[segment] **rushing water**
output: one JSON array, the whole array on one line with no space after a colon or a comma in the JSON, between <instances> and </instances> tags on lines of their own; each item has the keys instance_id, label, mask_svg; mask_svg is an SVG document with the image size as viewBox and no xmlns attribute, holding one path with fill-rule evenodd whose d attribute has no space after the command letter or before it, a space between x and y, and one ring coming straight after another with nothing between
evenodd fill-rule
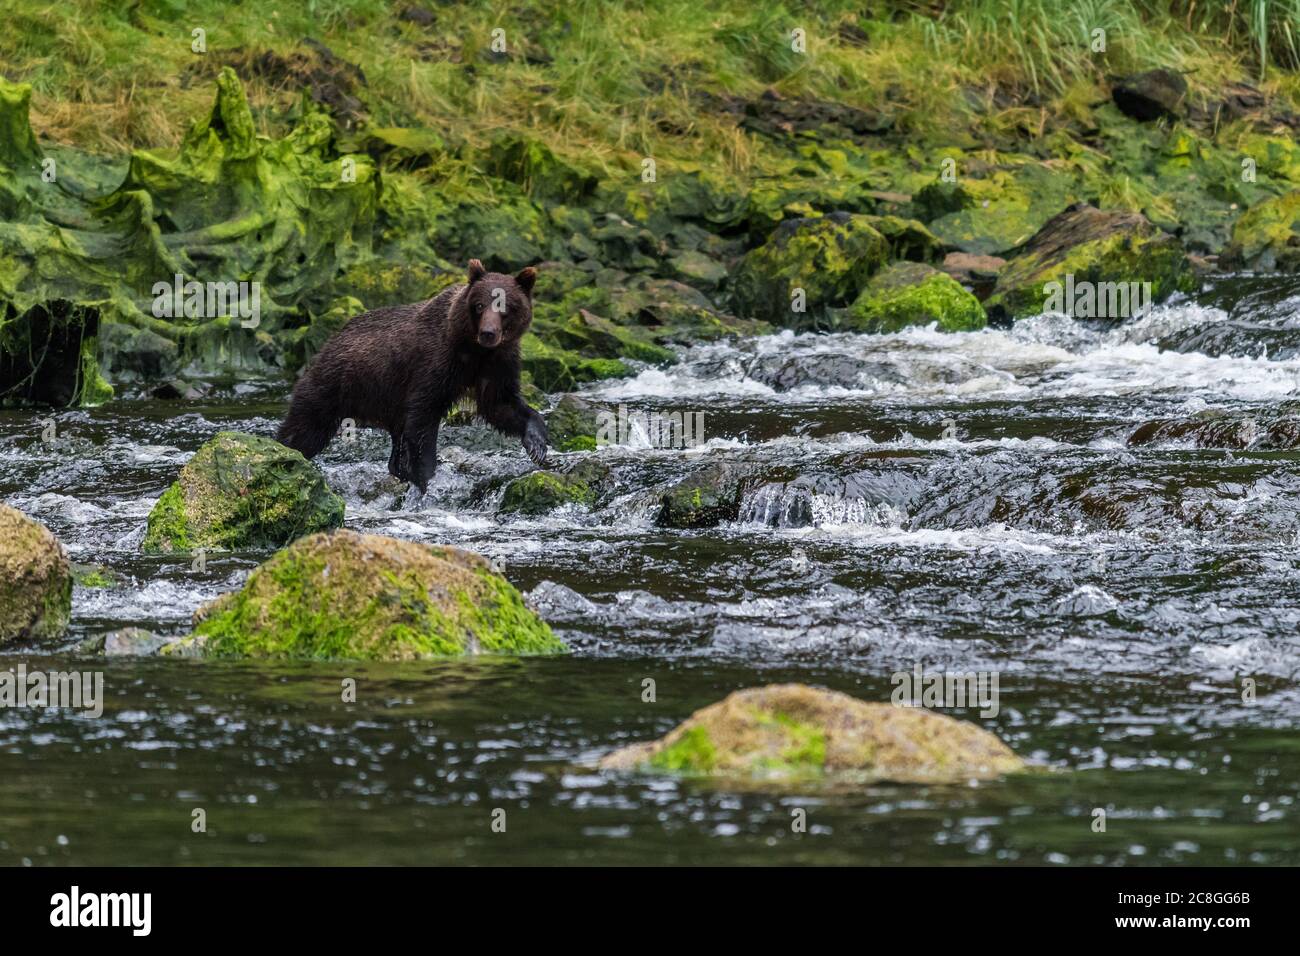
<instances>
[{"instance_id":1,"label":"rushing water","mask_svg":"<svg viewBox=\"0 0 1300 956\"><path fill-rule=\"evenodd\" d=\"M705 411L706 445L690 449L604 448L612 485L595 507L531 519L495 516L504 482L530 468L520 449L478 426L445 428L439 473L423 499L388 479L386 437L333 444L320 461L356 529L469 547L494 557L575 650L569 658L389 665L300 665L116 659L103 663L108 699L102 719L29 709L0 710L0 863L690 863L1300 863L1300 692L1300 452L1256 444L1220 449L1185 440L1128 445L1140 423L1218 408L1264 423L1300 408L1300 281L1242 278L1114 329L1049 316L975 334L774 336L689 350L678 365L593 389L593 398L639 410ZM126 397L94 411L0 414L0 496L50 526L78 562L105 564L121 577L117 588L76 588L72 636L62 647L0 654L0 667L85 668L72 649L84 636L130 625L179 634L198 603L235 586L265 554L210 555L206 565L137 553L148 509L190 454L221 427L271 434L284 406L287 382L216 387L199 402ZM885 701L893 672L926 669L999 672L1000 713L953 712L991 729L1046 772L975 786L876 786L858 793L749 792L593 769L611 747L660 735L696 709L740 687L794 679ZM757 466L769 480L746 493L739 522L703 532L654 528L655 490L704 457ZM340 701L342 678L359 679L358 703ZM807 811L807 833L791 832L792 810ZM54 420L58 443L41 441L42 417ZM207 833L190 830L196 808L207 812ZM655 680L656 702L642 702L643 679ZM1094 808L1106 809L1106 832L1094 832ZM493 810L505 810L506 832L493 832Z\"/></svg>"}]
</instances>

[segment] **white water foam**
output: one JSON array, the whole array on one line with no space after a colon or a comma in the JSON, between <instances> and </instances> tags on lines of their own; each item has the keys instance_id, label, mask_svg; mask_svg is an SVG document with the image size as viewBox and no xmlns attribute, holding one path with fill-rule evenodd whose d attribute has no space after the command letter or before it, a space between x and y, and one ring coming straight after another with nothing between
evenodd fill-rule
<instances>
[{"instance_id":1,"label":"white water foam","mask_svg":"<svg viewBox=\"0 0 1300 956\"><path fill-rule=\"evenodd\" d=\"M1198 399L1272 400L1300 395L1300 359L1273 360L1266 357L1218 356L1162 350L1153 343L1172 331L1227 319L1223 311L1187 303L1157 309L1119 328L1098 332L1058 314L1020 320L1011 330L988 329L964 333L945 333L932 326L883 335L844 333L820 335L787 331L731 344L714 344L685 351L682 363L668 369L647 369L632 379L596 385L589 394L603 401L690 399L727 396L787 404L850 397L985 399L1086 397L1185 393ZM808 376L815 376L818 361L847 358L864 362L856 385L803 383L784 391L753 377L755 366L774 356L808 364Z\"/></svg>"}]
</instances>

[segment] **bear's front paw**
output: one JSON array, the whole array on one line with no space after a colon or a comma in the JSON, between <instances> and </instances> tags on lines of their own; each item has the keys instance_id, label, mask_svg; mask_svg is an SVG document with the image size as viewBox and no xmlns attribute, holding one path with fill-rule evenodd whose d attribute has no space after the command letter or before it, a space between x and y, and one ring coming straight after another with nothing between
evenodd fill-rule
<instances>
[{"instance_id":1,"label":"bear's front paw","mask_svg":"<svg viewBox=\"0 0 1300 956\"><path fill-rule=\"evenodd\" d=\"M539 424L534 421L527 426L522 441L524 449L535 465L543 467L546 463L548 434L544 424Z\"/></svg>"}]
</instances>

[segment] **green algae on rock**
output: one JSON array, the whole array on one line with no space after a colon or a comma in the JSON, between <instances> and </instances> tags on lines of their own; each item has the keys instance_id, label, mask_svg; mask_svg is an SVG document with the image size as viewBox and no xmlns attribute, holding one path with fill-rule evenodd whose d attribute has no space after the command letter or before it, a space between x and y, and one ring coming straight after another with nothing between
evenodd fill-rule
<instances>
[{"instance_id":1,"label":"green algae on rock","mask_svg":"<svg viewBox=\"0 0 1300 956\"><path fill-rule=\"evenodd\" d=\"M1300 269L1300 189L1256 204L1242 214L1233 227L1231 239L1222 256L1224 265L1235 268L1293 271Z\"/></svg>"},{"instance_id":2,"label":"green algae on rock","mask_svg":"<svg viewBox=\"0 0 1300 956\"><path fill-rule=\"evenodd\" d=\"M42 640L60 637L66 629L70 618L73 581L71 567L62 545L47 528L13 508L0 503L0 645L17 640Z\"/></svg>"},{"instance_id":3,"label":"green algae on rock","mask_svg":"<svg viewBox=\"0 0 1300 956\"><path fill-rule=\"evenodd\" d=\"M151 510L142 549L147 552L186 552L202 548L213 550L276 548L309 533L340 527L344 516L344 501L330 490L318 468L297 452L269 438L224 430L203 445L181 470L179 477L164 493Z\"/></svg>"},{"instance_id":4,"label":"green algae on rock","mask_svg":"<svg viewBox=\"0 0 1300 956\"><path fill-rule=\"evenodd\" d=\"M949 275L922 263L898 261L875 276L855 302L847 309L841 324L850 329L871 332L894 332L911 325L925 325L936 322L942 331L971 331L985 327L986 315L978 300Z\"/></svg>"},{"instance_id":5,"label":"green algae on rock","mask_svg":"<svg viewBox=\"0 0 1300 956\"><path fill-rule=\"evenodd\" d=\"M175 156L143 150L132 153L126 174L117 188L95 195L60 166L56 186L43 179L46 160L32 136L28 116L29 90L0 82L0 126L18 138L0 148L0 320L6 321L65 306L98 319L104 331L119 323L170 341L177 352L168 361L194 362L220 372L245 364L278 365L276 332L329 302L326 292L346 266L369 254L378 187L373 164L367 155L334 157L330 120L317 110L305 107L297 126L281 140L259 138L242 86L233 71L225 67L217 78L215 102L210 114L193 125ZM78 337L76 354L82 368L75 400L83 405L105 400L111 394L95 369L101 356L133 373L128 359L96 347L92 327ZM159 310L158 286L177 282L222 289L200 309ZM229 289L257 287L258 314L253 326L231 306ZM127 333L113 340L126 346Z\"/></svg>"},{"instance_id":6,"label":"green algae on rock","mask_svg":"<svg viewBox=\"0 0 1300 956\"><path fill-rule=\"evenodd\" d=\"M535 471L509 482L505 491L499 512L537 515L545 513L567 504L590 505L596 497L588 483L575 475L546 471Z\"/></svg>"},{"instance_id":7,"label":"green algae on rock","mask_svg":"<svg viewBox=\"0 0 1300 956\"><path fill-rule=\"evenodd\" d=\"M527 607L518 591L477 554L450 547L439 547L340 529L299 539L256 568L240 590L224 595L200 610L192 636L162 650L166 655L300 659L401 661L468 654L553 654L568 650L543 620Z\"/></svg>"},{"instance_id":8,"label":"green algae on rock","mask_svg":"<svg viewBox=\"0 0 1300 956\"><path fill-rule=\"evenodd\" d=\"M850 304L865 286L869 278L889 259L889 241L872 225L869 217L836 211L823 217L788 220L780 224L766 243L747 254L734 278L732 296L737 312L788 327L815 323L827 317L830 309Z\"/></svg>"},{"instance_id":9,"label":"green algae on rock","mask_svg":"<svg viewBox=\"0 0 1300 956\"><path fill-rule=\"evenodd\" d=\"M993 778L1025 769L1025 763L994 735L973 724L922 709L862 701L844 694L797 684L781 684L741 690L697 712L660 740L629 746L607 755L599 764L604 769L684 774L746 782L842 783L951 783Z\"/></svg>"},{"instance_id":10,"label":"green algae on rock","mask_svg":"<svg viewBox=\"0 0 1300 956\"><path fill-rule=\"evenodd\" d=\"M1022 244L1077 197L1074 178L1026 158L1002 156L1003 165L979 169L979 175L967 175L963 165L977 165L964 157L955 168L960 174L957 182L935 181L914 194L914 202L923 214L938 213L928 224L929 230L949 247L974 255L1003 255Z\"/></svg>"},{"instance_id":11,"label":"green algae on rock","mask_svg":"<svg viewBox=\"0 0 1300 956\"><path fill-rule=\"evenodd\" d=\"M724 521L733 521L738 518L742 494L747 476L744 468L723 462L709 464L669 486L663 494L656 522L659 526L683 529L713 527Z\"/></svg>"},{"instance_id":12,"label":"green algae on rock","mask_svg":"<svg viewBox=\"0 0 1300 956\"><path fill-rule=\"evenodd\" d=\"M551 445L560 452L593 451L597 446L597 437L601 422L601 409L577 395L565 394L545 417Z\"/></svg>"},{"instance_id":13,"label":"green algae on rock","mask_svg":"<svg viewBox=\"0 0 1300 956\"><path fill-rule=\"evenodd\" d=\"M1136 283L1151 293L1146 304L1157 303L1176 291L1188 291L1196 285L1186 253L1177 238L1164 233L1139 213L1104 211L1080 202L1049 221L1024 245L1001 272L993 292L984 305L989 318L1012 319L1040 314L1052 307L1054 297L1066 286L1095 292L1093 311L1088 317L1119 319L1131 317L1136 308L1124 288L1128 314L1108 314L1108 299L1102 294L1109 289ZM1064 302L1059 311L1078 316L1072 303Z\"/></svg>"}]
</instances>

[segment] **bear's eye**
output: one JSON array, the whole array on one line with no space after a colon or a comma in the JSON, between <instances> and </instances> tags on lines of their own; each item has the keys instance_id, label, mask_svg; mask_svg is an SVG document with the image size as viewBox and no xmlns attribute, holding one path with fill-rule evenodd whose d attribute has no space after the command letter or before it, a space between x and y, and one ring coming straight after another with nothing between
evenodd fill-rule
<instances>
[{"instance_id":1,"label":"bear's eye","mask_svg":"<svg viewBox=\"0 0 1300 956\"><path fill-rule=\"evenodd\" d=\"M477 313L482 313L484 307L483 303L479 302L474 304L474 311Z\"/></svg>"}]
</instances>

